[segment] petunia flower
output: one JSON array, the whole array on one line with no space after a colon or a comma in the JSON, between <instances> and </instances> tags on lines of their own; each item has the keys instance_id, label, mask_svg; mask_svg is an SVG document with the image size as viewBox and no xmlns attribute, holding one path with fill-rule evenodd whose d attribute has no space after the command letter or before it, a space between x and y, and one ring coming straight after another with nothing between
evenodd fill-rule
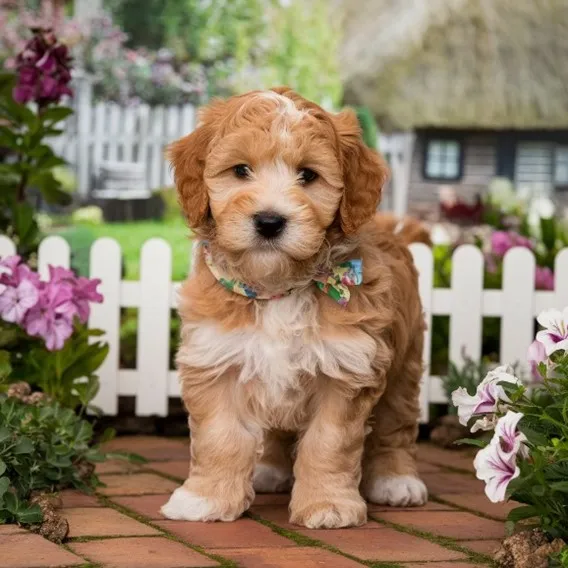
<instances>
[{"instance_id":1,"label":"petunia flower","mask_svg":"<svg viewBox=\"0 0 568 568\"><path fill-rule=\"evenodd\" d=\"M472 397L465 388L460 387L452 393L452 403L457 407L459 420L462 425L466 426L473 415L493 414L497 411L500 403L511 403L503 388L499 383L504 382L521 385L521 381L514 375L511 366L501 366L489 372L477 388L476 394ZM484 423L476 424L476 430L483 428Z\"/></svg>"},{"instance_id":2,"label":"petunia flower","mask_svg":"<svg viewBox=\"0 0 568 568\"><path fill-rule=\"evenodd\" d=\"M545 348L543 344L539 341L535 339L531 344L528 349L527 355L527 359L530 365L533 378L536 381L541 381L543 377L541 375L538 369L539 363L546 363L548 360Z\"/></svg>"},{"instance_id":3,"label":"petunia flower","mask_svg":"<svg viewBox=\"0 0 568 568\"><path fill-rule=\"evenodd\" d=\"M508 484L521 473L517 463L517 454L526 459L528 455L528 449L525 443L527 439L518 429L518 424L524 414L508 411L506 415L500 418L496 426L494 435L489 445L478 452L474 461L477 478L486 482L485 493L490 500L495 503L504 501Z\"/></svg>"},{"instance_id":4,"label":"petunia flower","mask_svg":"<svg viewBox=\"0 0 568 568\"><path fill-rule=\"evenodd\" d=\"M518 430L518 423L524 416L522 413L509 410L506 415L499 419L495 428L494 438L500 445L503 450L508 453L514 452L515 454L520 453L523 457L527 457L528 453L528 449L526 445L527 439L525 435Z\"/></svg>"},{"instance_id":5,"label":"petunia flower","mask_svg":"<svg viewBox=\"0 0 568 568\"><path fill-rule=\"evenodd\" d=\"M493 442L478 452L474 460L474 467L476 471L476 477L486 482L485 491L488 498L494 503L505 501L506 491L510 481L519 476L520 470L516 463L516 453L506 453L498 443Z\"/></svg>"},{"instance_id":6,"label":"petunia flower","mask_svg":"<svg viewBox=\"0 0 568 568\"><path fill-rule=\"evenodd\" d=\"M20 324L23 320L29 310L37 304L39 295L36 287L28 280L24 280L16 287L12 287L6 286L4 290L0 295L0 315L5 322L14 323Z\"/></svg>"},{"instance_id":7,"label":"petunia flower","mask_svg":"<svg viewBox=\"0 0 568 568\"><path fill-rule=\"evenodd\" d=\"M556 351L568 349L568 307L561 312L555 309L551 309L541 312L537 318L538 323L545 329L538 332L536 338L544 347L547 357Z\"/></svg>"},{"instance_id":8,"label":"petunia flower","mask_svg":"<svg viewBox=\"0 0 568 568\"><path fill-rule=\"evenodd\" d=\"M539 290L553 290L555 283L554 278L554 274L550 268L541 266L535 266L535 288Z\"/></svg>"}]
</instances>

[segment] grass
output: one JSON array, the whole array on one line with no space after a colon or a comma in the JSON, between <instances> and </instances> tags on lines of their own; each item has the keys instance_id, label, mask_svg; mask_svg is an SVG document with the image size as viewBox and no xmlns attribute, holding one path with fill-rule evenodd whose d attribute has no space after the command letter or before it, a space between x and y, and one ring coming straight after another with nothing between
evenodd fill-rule
<instances>
[{"instance_id":1,"label":"grass","mask_svg":"<svg viewBox=\"0 0 568 568\"><path fill-rule=\"evenodd\" d=\"M123 223L107 223L100 225L85 225L81 224L54 229L50 234L57 234L67 239L72 251L72 265L81 275L88 275L89 257L89 249L93 242L100 237L109 237L115 239L120 245L123 252L124 266L124 278L128 280L135 280L139 278L140 268L140 251L144 242L153 237L158 237L167 241L172 249L172 273L173 280L183 280L187 274L189 266L191 245L189 239L189 231L182 218L178 217L167 221L143 221Z\"/></svg>"}]
</instances>

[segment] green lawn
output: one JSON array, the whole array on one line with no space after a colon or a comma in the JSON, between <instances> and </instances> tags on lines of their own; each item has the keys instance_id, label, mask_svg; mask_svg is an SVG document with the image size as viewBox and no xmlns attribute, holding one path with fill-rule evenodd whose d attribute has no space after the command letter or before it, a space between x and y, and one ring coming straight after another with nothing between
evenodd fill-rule
<instances>
[{"instance_id":1,"label":"green lawn","mask_svg":"<svg viewBox=\"0 0 568 568\"><path fill-rule=\"evenodd\" d=\"M69 243L72 250L72 265L80 274L88 275L88 266L89 250L93 241L101 237L110 237L118 241L123 252L126 279L139 279L140 250L143 243L153 237L160 237L167 241L172 248L173 262L173 280L182 280L187 274L189 264L191 244L189 238L190 232L180 217L161 222L155 221L146 221L123 223L107 223L98 226L86 225L77 225L53 229L52 234L61 234Z\"/></svg>"}]
</instances>

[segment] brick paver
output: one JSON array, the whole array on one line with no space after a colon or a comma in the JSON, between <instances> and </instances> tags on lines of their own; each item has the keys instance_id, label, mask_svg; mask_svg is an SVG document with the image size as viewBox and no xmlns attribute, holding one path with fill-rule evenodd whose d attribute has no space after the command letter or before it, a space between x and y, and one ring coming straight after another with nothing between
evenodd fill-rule
<instances>
[{"instance_id":1,"label":"brick paver","mask_svg":"<svg viewBox=\"0 0 568 568\"><path fill-rule=\"evenodd\" d=\"M69 523L69 538L79 537L126 536L158 534L157 530L120 513L112 508L71 508L63 510L62 513Z\"/></svg>"},{"instance_id":2,"label":"brick paver","mask_svg":"<svg viewBox=\"0 0 568 568\"><path fill-rule=\"evenodd\" d=\"M271 549L262 548L258 549L253 548L249 549L221 549L213 551L235 561L243 568L363 568L360 563L336 554L317 548Z\"/></svg>"},{"instance_id":3,"label":"brick paver","mask_svg":"<svg viewBox=\"0 0 568 568\"><path fill-rule=\"evenodd\" d=\"M139 496L117 497L112 497L112 502L113 502L134 512L150 520L164 520L163 516L160 512L160 508L167 502L171 495L169 494L143 495Z\"/></svg>"},{"instance_id":4,"label":"brick paver","mask_svg":"<svg viewBox=\"0 0 568 568\"><path fill-rule=\"evenodd\" d=\"M232 523L213 523L183 522L166 520L155 522L159 527L189 543L207 548L262 548L271 548L295 546L293 541L277 534L268 527L250 519L242 518Z\"/></svg>"},{"instance_id":5,"label":"brick paver","mask_svg":"<svg viewBox=\"0 0 568 568\"><path fill-rule=\"evenodd\" d=\"M144 436L117 439L106 445L108 449L136 452L144 456L150 461L140 466L115 460L96 466L104 487L98 487L96 495L85 495L76 491L64 491L59 494L63 514L69 520L70 532L67 549L49 542L14 525L0 526L0 567L5 568L36 568L78 566L90 563L102 568L206 568L233 562L241 568L354 568L377 562L411 568L473 568L480 565L478 553L491 557L504 533L504 519L514 504L491 504L483 494L483 484L472 475L472 451L446 451L431 445L420 445L418 468L434 499L422 508L395 508L369 504L369 523L356 529L310 530L289 523L289 494L258 494L248 515L233 523L197 523L165 520L158 511L179 483L171 479L185 480L189 467L189 447L187 441ZM464 551L458 551L447 541L436 541L437 536L453 539Z\"/></svg>"},{"instance_id":6,"label":"brick paver","mask_svg":"<svg viewBox=\"0 0 568 568\"><path fill-rule=\"evenodd\" d=\"M327 530L299 530L300 533L311 538L327 543L344 552L365 560L398 561L419 561L423 560L434 561L461 559L465 558L464 554L450 550L439 545L419 538L415 536L384 527L380 530L368 529L353 530L349 529Z\"/></svg>"},{"instance_id":7,"label":"brick paver","mask_svg":"<svg viewBox=\"0 0 568 568\"><path fill-rule=\"evenodd\" d=\"M490 539L503 538L505 534L504 523L476 516L470 513L458 511L454 512L437 511L435 512L418 512L410 515L405 512L387 512L374 514L378 519L412 528L417 530L424 531L440 536L463 540Z\"/></svg>"},{"instance_id":8,"label":"brick paver","mask_svg":"<svg viewBox=\"0 0 568 568\"><path fill-rule=\"evenodd\" d=\"M119 437L103 445L103 451L119 451L138 454L151 461L189 460L189 440L184 441L150 436L126 436Z\"/></svg>"},{"instance_id":9,"label":"brick paver","mask_svg":"<svg viewBox=\"0 0 568 568\"><path fill-rule=\"evenodd\" d=\"M18 533L9 535L0 535L0 566L3 568L46 568L74 566L85 564L81 558L59 546L48 541L39 535L28 533Z\"/></svg>"},{"instance_id":10,"label":"brick paver","mask_svg":"<svg viewBox=\"0 0 568 568\"><path fill-rule=\"evenodd\" d=\"M106 495L132 495L155 494L171 493L179 484L156 474L150 473L138 473L129 475L104 475L100 476L101 481L107 486L99 489L100 493Z\"/></svg>"},{"instance_id":11,"label":"brick paver","mask_svg":"<svg viewBox=\"0 0 568 568\"><path fill-rule=\"evenodd\" d=\"M509 512L519 506L519 503L514 502L504 503L493 503L489 501L485 494L439 494L439 498L461 507L481 513L501 520L505 520Z\"/></svg>"},{"instance_id":12,"label":"brick paver","mask_svg":"<svg viewBox=\"0 0 568 568\"><path fill-rule=\"evenodd\" d=\"M149 538L123 538L77 543L71 543L70 548L75 552L83 556L92 562L99 563L106 568L186 568L197 567L201 568L219 566L219 563L192 550L177 542L161 537L153 537Z\"/></svg>"}]
</instances>

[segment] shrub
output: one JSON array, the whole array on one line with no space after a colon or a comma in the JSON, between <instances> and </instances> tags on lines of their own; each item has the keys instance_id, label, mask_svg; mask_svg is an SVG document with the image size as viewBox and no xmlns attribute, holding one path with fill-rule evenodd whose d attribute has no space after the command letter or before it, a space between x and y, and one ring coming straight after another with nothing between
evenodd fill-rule
<instances>
[{"instance_id":1,"label":"shrub","mask_svg":"<svg viewBox=\"0 0 568 568\"><path fill-rule=\"evenodd\" d=\"M72 222L76 224L97 225L101 225L103 222L103 213L101 208L93 205L80 208L76 210L72 213L71 218Z\"/></svg>"},{"instance_id":2,"label":"shrub","mask_svg":"<svg viewBox=\"0 0 568 568\"><path fill-rule=\"evenodd\" d=\"M0 164L0 232L11 236L15 241L21 255L29 255L37 246L39 231L34 215L34 209L28 200L30 188L37 189L48 204L68 204L72 199L62 188L62 184L54 173L54 169L65 164L64 160L57 156L45 141L46 137L56 136L61 132L55 126L73 112L69 109L58 105L63 96L71 94L68 84L71 78L70 61L66 47L59 43L51 31L38 28L16 59L17 74L5 73L0 74L0 146L6 150L10 159Z\"/></svg>"},{"instance_id":3,"label":"shrub","mask_svg":"<svg viewBox=\"0 0 568 568\"><path fill-rule=\"evenodd\" d=\"M92 447L93 430L91 424L57 402L41 401L33 406L15 398L0 395L0 524L12 522L27 524L38 523L43 519L39 505L31 505L28 501L33 491L53 492L68 487L89 490L99 485L92 463L105 460L97 446Z\"/></svg>"},{"instance_id":4,"label":"shrub","mask_svg":"<svg viewBox=\"0 0 568 568\"><path fill-rule=\"evenodd\" d=\"M472 396L461 387L451 395L462 424L494 432L490 441L468 441L482 446L474 461L477 477L486 482L486 494L491 501L496 502L512 499L525 505L512 510L508 518L512 523L529 519L537 522L551 537L568 539L568 308L562 312L550 310L541 313L537 319L543 329L537 333L536 342L531 346L530 359L535 377L540 381L530 388L522 384L510 367L503 366L489 372Z\"/></svg>"},{"instance_id":5,"label":"shrub","mask_svg":"<svg viewBox=\"0 0 568 568\"><path fill-rule=\"evenodd\" d=\"M87 406L98 391L98 379L95 372L107 356L108 346L100 342L91 342L92 338L103 334L98 330L89 330L86 326L90 311L90 302L101 302L103 298L97 291L99 281L77 276L71 271L61 268L49 267L49 281L44 281L18 257L8 257L0 261L0 355L4 365L4 374L11 382L24 380L40 388L44 392L66 406L74 408L79 405Z\"/></svg>"}]
</instances>

